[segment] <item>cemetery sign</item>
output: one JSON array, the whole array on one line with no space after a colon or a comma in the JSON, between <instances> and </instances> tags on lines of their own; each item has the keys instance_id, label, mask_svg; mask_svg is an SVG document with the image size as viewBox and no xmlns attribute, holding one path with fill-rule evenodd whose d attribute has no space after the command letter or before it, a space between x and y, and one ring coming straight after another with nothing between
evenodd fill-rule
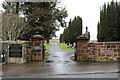
<instances>
[{"instance_id":1,"label":"cemetery sign","mask_svg":"<svg viewBox=\"0 0 120 80\"><path fill-rule=\"evenodd\" d=\"M22 44L10 44L9 47L9 57L22 57Z\"/></svg>"}]
</instances>

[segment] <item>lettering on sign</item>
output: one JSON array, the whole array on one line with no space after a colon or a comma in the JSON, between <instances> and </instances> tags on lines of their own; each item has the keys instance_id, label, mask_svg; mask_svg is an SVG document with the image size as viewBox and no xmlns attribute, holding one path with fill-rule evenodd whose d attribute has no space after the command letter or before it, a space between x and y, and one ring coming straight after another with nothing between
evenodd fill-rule
<instances>
[{"instance_id":1,"label":"lettering on sign","mask_svg":"<svg viewBox=\"0 0 120 80\"><path fill-rule=\"evenodd\" d=\"M9 47L9 57L22 57L22 44L10 44Z\"/></svg>"}]
</instances>

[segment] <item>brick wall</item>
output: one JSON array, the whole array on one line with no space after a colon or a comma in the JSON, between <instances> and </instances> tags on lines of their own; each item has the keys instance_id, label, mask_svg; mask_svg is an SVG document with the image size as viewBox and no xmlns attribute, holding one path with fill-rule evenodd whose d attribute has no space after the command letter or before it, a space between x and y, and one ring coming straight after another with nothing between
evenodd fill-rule
<instances>
[{"instance_id":1,"label":"brick wall","mask_svg":"<svg viewBox=\"0 0 120 80\"><path fill-rule=\"evenodd\" d=\"M77 61L81 61L82 59L83 58L84 58L89 61L117 61L120 57L120 42L88 42L88 40L77 40L77 45L76 49L77 57Z\"/></svg>"},{"instance_id":2,"label":"brick wall","mask_svg":"<svg viewBox=\"0 0 120 80\"><path fill-rule=\"evenodd\" d=\"M43 52L44 47L43 49L44 41L42 40L37 41L40 42L40 45L37 46L40 46L40 50L34 51L34 49L35 45L34 45L36 41L35 42L33 41L10 41L12 42L7 41L3 41L2 44L2 50L5 50L5 56L6 54L5 61L5 62L10 63L24 63L28 61L33 61L31 60L36 61L43 61L44 57L44 50ZM12 44L22 44L22 57L9 57L9 45Z\"/></svg>"}]
</instances>

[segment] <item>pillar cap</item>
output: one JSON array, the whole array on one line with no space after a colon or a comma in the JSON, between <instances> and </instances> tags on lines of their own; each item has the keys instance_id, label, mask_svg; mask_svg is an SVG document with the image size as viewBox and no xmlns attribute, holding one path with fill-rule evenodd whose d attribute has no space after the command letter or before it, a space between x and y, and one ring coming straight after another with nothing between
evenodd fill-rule
<instances>
[{"instance_id":1,"label":"pillar cap","mask_svg":"<svg viewBox=\"0 0 120 80\"><path fill-rule=\"evenodd\" d=\"M84 36L79 36L78 38L77 36L77 40L88 40L90 39Z\"/></svg>"},{"instance_id":2,"label":"pillar cap","mask_svg":"<svg viewBox=\"0 0 120 80\"><path fill-rule=\"evenodd\" d=\"M44 40L44 39L42 35L32 35L34 36L30 39L34 40L32 39L37 39Z\"/></svg>"}]
</instances>

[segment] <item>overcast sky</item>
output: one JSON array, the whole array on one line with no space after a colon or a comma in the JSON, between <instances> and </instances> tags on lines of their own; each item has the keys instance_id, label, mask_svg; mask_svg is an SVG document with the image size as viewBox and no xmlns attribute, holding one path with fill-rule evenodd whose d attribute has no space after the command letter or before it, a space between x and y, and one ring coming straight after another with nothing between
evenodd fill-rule
<instances>
[{"instance_id":1,"label":"overcast sky","mask_svg":"<svg viewBox=\"0 0 120 80\"><path fill-rule=\"evenodd\" d=\"M66 22L69 22L70 18L72 19L76 16L80 16L82 18L83 22L83 34L85 31L85 27L87 26L91 36L91 40L96 40L97 38L96 39L97 35L97 24L100 19L100 6L101 6L105 3L113 1L111 0L61 0L61 5L62 7L66 6L66 10L68 11L68 17L66 18ZM56 36L57 34L58 38L60 34L63 33L63 28L60 28L60 31L56 32ZM0 0L0 4L3 3L1 2L5 0ZM0 6L0 10L2 9ZM120 1L120 0L116 0L119 1Z\"/></svg>"},{"instance_id":2,"label":"overcast sky","mask_svg":"<svg viewBox=\"0 0 120 80\"><path fill-rule=\"evenodd\" d=\"M100 19L100 6L101 6L105 3L113 1L111 0L62 0L62 5L66 6L66 8L68 12L68 18L66 20L68 23L71 17L73 20L74 16L80 16L82 18L83 22L83 34L85 31L85 27L87 26L91 36L91 40L97 40L97 24ZM57 32L58 37L60 33L61 34L63 31L63 29L61 29L61 30ZM117 0L118 1L120 1L120 0ZM116 0L113 0L115 1L116 1Z\"/></svg>"}]
</instances>

